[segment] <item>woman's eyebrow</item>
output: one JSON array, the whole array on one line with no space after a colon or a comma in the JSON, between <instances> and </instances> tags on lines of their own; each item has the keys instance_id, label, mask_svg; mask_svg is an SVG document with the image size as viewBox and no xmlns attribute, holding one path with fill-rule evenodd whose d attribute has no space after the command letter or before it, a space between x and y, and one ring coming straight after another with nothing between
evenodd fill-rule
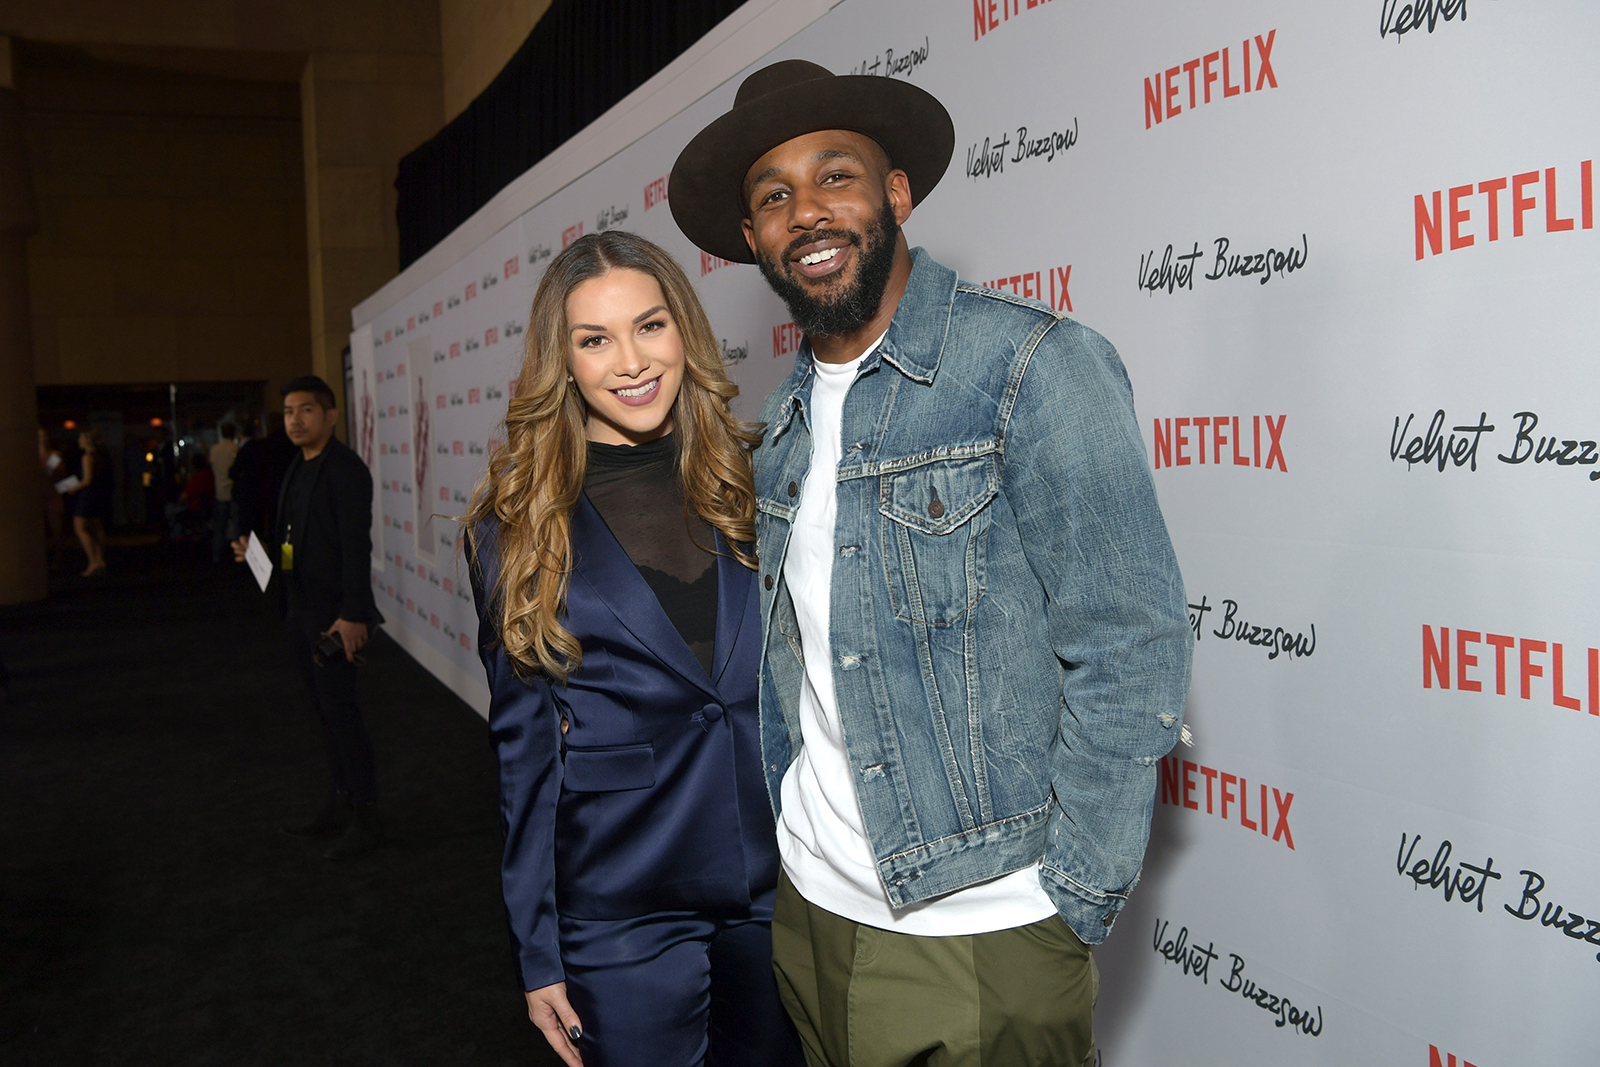
<instances>
[{"instance_id":1,"label":"woman's eyebrow","mask_svg":"<svg viewBox=\"0 0 1600 1067\"><path fill-rule=\"evenodd\" d=\"M638 315L632 320L634 325L638 325L648 318L660 312L668 310L664 304L659 304L645 311Z\"/></svg>"}]
</instances>

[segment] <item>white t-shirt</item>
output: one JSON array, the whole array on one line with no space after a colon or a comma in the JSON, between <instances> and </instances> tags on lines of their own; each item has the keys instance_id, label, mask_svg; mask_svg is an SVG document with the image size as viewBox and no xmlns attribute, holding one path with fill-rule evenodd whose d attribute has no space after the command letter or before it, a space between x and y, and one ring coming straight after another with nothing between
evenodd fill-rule
<instances>
[{"instance_id":1,"label":"white t-shirt","mask_svg":"<svg viewBox=\"0 0 1600 1067\"><path fill-rule=\"evenodd\" d=\"M802 897L821 908L865 925L923 936L956 936L1007 929L1043 920L1057 911L1039 883L1037 864L984 883L899 909L891 908L866 835L844 739L833 685L830 627L831 578L835 547L837 469L842 455L841 424L843 402L862 362L882 342L882 336L859 358L843 365L815 362L809 411L813 441L812 460L792 528L782 572L795 606L806 668L799 708L803 748L786 773L781 786L782 811L776 831L784 869Z\"/></svg>"}]
</instances>

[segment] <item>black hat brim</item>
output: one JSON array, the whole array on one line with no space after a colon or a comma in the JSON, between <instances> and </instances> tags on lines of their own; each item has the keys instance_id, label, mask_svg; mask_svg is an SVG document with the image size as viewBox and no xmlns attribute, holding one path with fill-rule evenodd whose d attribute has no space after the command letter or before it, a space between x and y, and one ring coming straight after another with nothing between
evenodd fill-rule
<instances>
[{"instance_id":1,"label":"black hat brim","mask_svg":"<svg viewBox=\"0 0 1600 1067\"><path fill-rule=\"evenodd\" d=\"M748 214L742 186L751 166L770 150L790 139L822 130L841 129L871 137L885 148L893 167L907 172L913 205L919 203L941 179L953 154L955 134L950 115L934 96L908 82L880 76L852 75L824 77L792 84L735 107L704 128L681 152L669 176L668 201L677 225L701 249L724 260L754 264L741 224Z\"/></svg>"}]
</instances>

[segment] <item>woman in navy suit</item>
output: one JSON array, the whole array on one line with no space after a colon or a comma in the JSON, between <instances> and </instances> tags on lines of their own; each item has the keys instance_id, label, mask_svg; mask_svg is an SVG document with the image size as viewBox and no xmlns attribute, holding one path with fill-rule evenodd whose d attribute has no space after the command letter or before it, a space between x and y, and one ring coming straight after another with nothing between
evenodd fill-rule
<instances>
[{"instance_id":1,"label":"woman in navy suit","mask_svg":"<svg viewBox=\"0 0 1600 1067\"><path fill-rule=\"evenodd\" d=\"M469 532L481 651L491 691L490 734L499 761L505 845L502 872L507 913L530 1016L568 1065L798 1065L799 1045L779 1001L770 965L770 920L778 867L773 818L760 763L757 704L759 626L749 449L758 435L730 414L736 388L726 377L715 338L685 274L664 251L635 235L612 231L581 238L550 262L533 303L523 368L506 416L507 444L492 459L471 510Z\"/></svg>"}]
</instances>

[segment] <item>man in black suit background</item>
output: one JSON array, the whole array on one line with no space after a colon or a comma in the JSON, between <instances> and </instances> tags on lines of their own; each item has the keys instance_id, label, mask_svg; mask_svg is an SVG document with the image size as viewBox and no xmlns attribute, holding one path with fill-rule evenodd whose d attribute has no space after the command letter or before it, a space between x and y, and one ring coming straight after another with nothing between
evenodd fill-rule
<instances>
[{"instance_id":1,"label":"man in black suit background","mask_svg":"<svg viewBox=\"0 0 1600 1067\"><path fill-rule=\"evenodd\" d=\"M324 727L331 772L330 791L321 811L307 824L285 828L293 836L338 838L324 854L328 859L342 859L372 850L381 840L373 809L376 798L372 746L356 700L357 654L369 638L369 627L382 622L370 588L372 477L361 458L333 435L338 418L333 392L321 378L307 375L283 384L285 430L298 451L279 489L275 537L290 656L299 669ZM234 542L235 557L243 560L248 538ZM329 650L330 639L342 647Z\"/></svg>"}]
</instances>

